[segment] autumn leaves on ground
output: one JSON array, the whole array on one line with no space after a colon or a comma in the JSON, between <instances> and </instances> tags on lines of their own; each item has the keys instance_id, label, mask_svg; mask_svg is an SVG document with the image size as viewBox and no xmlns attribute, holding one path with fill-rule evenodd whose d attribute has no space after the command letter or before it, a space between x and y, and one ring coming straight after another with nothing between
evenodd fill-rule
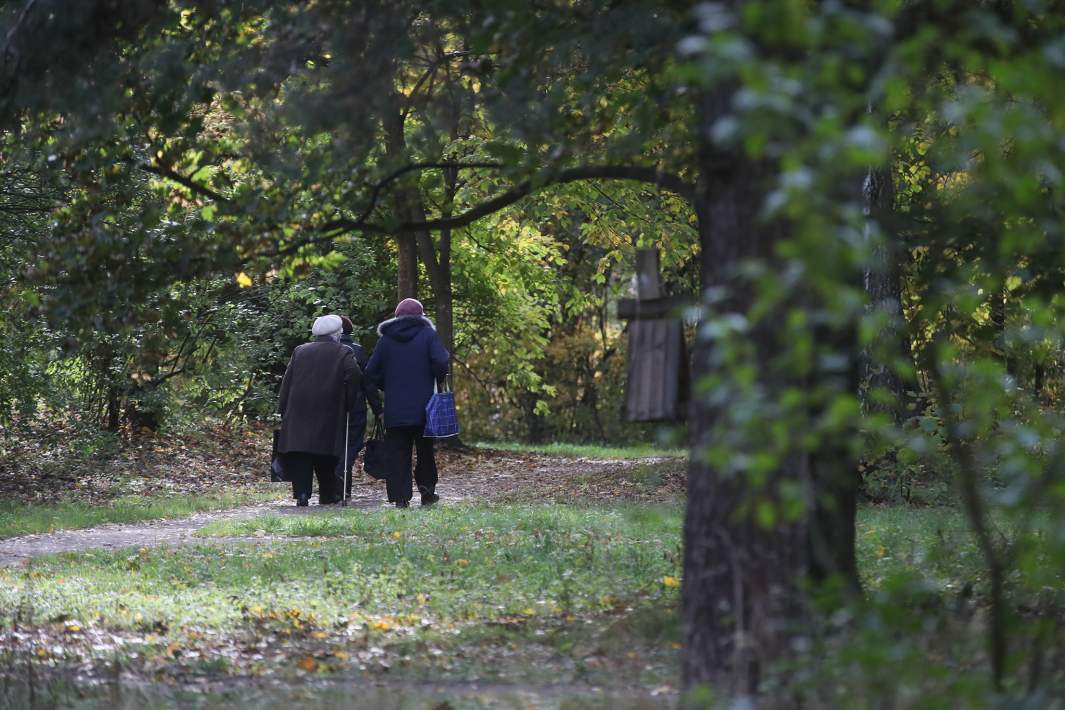
<instances>
[{"instance_id":1,"label":"autumn leaves on ground","mask_svg":"<svg viewBox=\"0 0 1065 710\"><path fill-rule=\"evenodd\" d=\"M58 435L48 457L25 450L8 451L0 475L7 503L0 510L0 707L69 705L120 707L210 705L236 700L245 706L347 707L354 692L365 706L426 706L669 707L678 703L678 611L686 460L675 452L558 447L534 453L517 446L440 451L442 506L399 511L384 505L380 484L359 476L350 508L294 508L285 487L264 483L269 432L211 429L179 436L143 436L119 446L94 446ZM906 574L923 579L928 603L951 598L981 577L978 558L956 510L865 506L858 515L858 556L864 584L871 596L868 633L889 633L878 623L877 591ZM912 662L926 668L947 663L977 613L928 631ZM821 665L843 673L859 654L844 646L829 650Z\"/></svg>"},{"instance_id":2,"label":"autumn leaves on ground","mask_svg":"<svg viewBox=\"0 0 1065 710\"><path fill-rule=\"evenodd\" d=\"M0 665L22 680L0 690L0 705L27 698L26 693L63 693L62 679L148 679L161 688L182 688L193 682L254 679L304 686L311 680L385 684L408 682L500 684L517 688L553 688L577 698L606 689L650 703L668 703L675 693L678 646L677 622L684 459L664 456L621 459L548 455L475 449L441 453L443 506L399 511L382 506L383 491L367 478L356 486L354 507L294 510L283 488L262 483L267 439L261 431L232 434L217 430L186 439L158 437L104 456L70 452L65 466L10 466L5 485L22 500L0 511L0 556L6 546L42 544L53 536L48 530L113 523L115 530L136 533L137 546L103 549L92 545L0 567ZM236 513L199 513L193 537L180 544L155 544L159 525L143 519L195 512L189 500L213 501L213 507L242 506ZM64 480L62 499L33 500L33 490ZM146 485L131 491L134 471Z\"/></svg>"}]
</instances>

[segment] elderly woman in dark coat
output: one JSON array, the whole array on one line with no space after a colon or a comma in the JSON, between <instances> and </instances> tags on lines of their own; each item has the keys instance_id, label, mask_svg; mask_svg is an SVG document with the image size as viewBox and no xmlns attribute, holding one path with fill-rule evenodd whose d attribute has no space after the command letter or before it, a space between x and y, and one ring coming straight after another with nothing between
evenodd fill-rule
<instances>
[{"instance_id":1,"label":"elderly woman in dark coat","mask_svg":"<svg viewBox=\"0 0 1065 710\"><path fill-rule=\"evenodd\" d=\"M312 469L319 483L319 504L336 503L341 499L334 474L339 452L343 451L346 429L346 416L357 396L361 383L362 376L352 350L339 342L343 323L338 316L329 315L316 319L312 329L313 341L299 346L294 351L281 384L279 407L282 419L278 448L285 473L292 482L294 495L298 506L307 506L312 487Z\"/></svg>"},{"instance_id":2,"label":"elderly woman in dark coat","mask_svg":"<svg viewBox=\"0 0 1065 710\"><path fill-rule=\"evenodd\" d=\"M422 304L414 299L405 299L397 306L394 318L380 324L377 331L381 337L366 368L365 376L385 393L384 414L386 438L394 440L396 450L403 451L397 474L386 479L388 499L399 507L408 507L413 494L411 476L411 446L417 450L417 461L414 471L422 505L431 505L440 499L435 492L438 476L433 449L433 441L423 436L426 418L425 408L434 391L434 381L446 377L450 355L442 344L431 321L425 316Z\"/></svg>"}]
</instances>

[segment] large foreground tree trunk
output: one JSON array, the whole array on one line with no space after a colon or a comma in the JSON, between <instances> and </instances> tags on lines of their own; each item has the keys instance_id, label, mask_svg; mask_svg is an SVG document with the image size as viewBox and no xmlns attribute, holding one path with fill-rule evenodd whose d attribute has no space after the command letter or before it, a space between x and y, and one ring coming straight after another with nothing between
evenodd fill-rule
<instances>
[{"instance_id":1,"label":"large foreground tree trunk","mask_svg":"<svg viewBox=\"0 0 1065 710\"><path fill-rule=\"evenodd\" d=\"M703 459L701 452L722 415L703 398L696 396L691 413L692 452L689 475L685 541L683 615L686 639L683 672L686 687L730 680L734 691L747 692L756 689L761 662L779 655L786 647L801 606L797 584L807 568L805 539L801 525L792 524L763 529L749 516L735 514L752 492L744 480L723 476ZM746 316L749 294L739 292L730 281L731 271L745 258L771 257L773 246L782 236L778 227L764 225L758 217L765 192L767 175L764 167L738 154L727 156L706 148L702 158L702 173L697 206L702 254L701 272L704 288L722 285L733 289L728 302L718 305ZM703 126L709 126L727 110L732 92L722 87L705 98ZM699 337L694 347L694 372L697 382L712 373L711 354L707 338ZM770 332L754 333L760 365L767 365L779 344Z\"/></svg>"},{"instance_id":2,"label":"large foreground tree trunk","mask_svg":"<svg viewBox=\"0 0 1065 710\"><path fill-rule=\"evenodd\" d=\"M779 460L766 485L756 488L746 475L730 475L709 464L701 450L727 424L725 405L712 406L705 396L693 395L691 417L692 451L688 482L682 615L685 637L682 678L687 689L712 683L739 693L755 692L766 665L789 654L796 635L803 633L807 611L800 589L806 580L839 574L856 586L854 551L854 517L857 471L842 441L829 443L812 454L799 449ZM730 152L704 145L701 157L701 179L696 201L702 252L703 288L725 287L729 296L713 308L747 317L753 296L750 288L735 278L735 270L745 260L758 259L771 265L776 260L775 248L787 235L782 224L766 222L760 214L774 166L749 159L740 149ZM772 399L786 386L806 387L815 383L786 379L775 362L789 346L780 333L779 320L770 316L753 323L750 334L760 383ZM777 502L781 482L800 489L807 504L805 514L797 520L776 519L770 526L756 522L752 514L742 512L762 500ZM723 86L709 93L702 102L702 135L710 135L709 127L730 110L732 90ZM697 383L715 370L709 341L700 336L694 348L694 373ZM843 377L833 385L856 388L857 358L853 367L812 378ZM836 347L845 350L850 347L847 333L826 333Z\"/></svg>"}]
</instances>

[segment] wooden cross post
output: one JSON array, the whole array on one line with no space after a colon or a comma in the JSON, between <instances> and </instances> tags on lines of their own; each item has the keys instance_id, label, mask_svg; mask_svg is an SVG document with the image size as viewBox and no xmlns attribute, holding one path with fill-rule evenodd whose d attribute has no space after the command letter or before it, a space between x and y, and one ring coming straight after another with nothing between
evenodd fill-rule
<instances>
[{"instance_id":1,"label":"wooden cross post","mask_svg":"<svg viewBox=\"0 0 1065 710\"><path fill-rule=\"evenodd\" d=\"M689 300L663 295L659 275L659 254L657 249L638 249L636 256L636 298L618 301L618 319L629 321L628 364L624 415L627 421L673 421L686 418L690 379L689 366L681 322L674 312Z\"/></svg>"}]
</instances>

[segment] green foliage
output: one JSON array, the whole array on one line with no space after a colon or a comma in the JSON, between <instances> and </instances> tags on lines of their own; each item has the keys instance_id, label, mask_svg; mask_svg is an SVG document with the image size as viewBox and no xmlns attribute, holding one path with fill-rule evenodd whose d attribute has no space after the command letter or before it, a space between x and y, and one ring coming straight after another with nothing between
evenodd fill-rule
<instances>
[{"instance_id":1,"label":"green foliage","mask_svg":"<svg viewBox=\"0 0 1065 710\"><path fill-rule=\"evenodd\" d=\"M735 99L709 129L712 149L732 151L763 171L768 187L760 209L772 245L715 277L700 335L710 346L709 374L699 388L718 416L706 440L705 460L726 479L743 481L741 504L768 530L796 517L825 490L794 474L799 461L846 466L847 458L892 456L871 483L895 489L939 486L947 474L979 552L969 556L970 586L990 610L984 654L991 676L971 686L952 659L941 667L940 703L954 691L975 699L994 689L1024 696L1025 673L1042 662L1030 643L1054 643L1043 631L1061 611L1040 599L1044 565L1061 566L1060 524L1052 514L1063 504L1060 465L1061 418L1048 396L1048 365L1061 340L1062 215L1059 126L1065 118L1065 102L1049 77L1060 69L1061 11L1048 2L1017 5L888 3L860 8L769 0L706 6L699 12L703 32L682 45L692 55L684 74L710 91ZM925 673L924 654L948 654L951 650L923 648L921 638L940 617L924 608L919 584L898 577L853 613L873 619L849 638L871 698L899 677L875 672L893 644L895 672ZM853 375L860 347L916 389L918 408L896 419L858 401ZM905 287L901 313L867 308L861 277L884 267L877 253L898 255ZM885 166L893 170L899 187L895 204L873 209L858 187ZM908 347L879 334L900 332Z\"/></svg>"}]
</instances>

